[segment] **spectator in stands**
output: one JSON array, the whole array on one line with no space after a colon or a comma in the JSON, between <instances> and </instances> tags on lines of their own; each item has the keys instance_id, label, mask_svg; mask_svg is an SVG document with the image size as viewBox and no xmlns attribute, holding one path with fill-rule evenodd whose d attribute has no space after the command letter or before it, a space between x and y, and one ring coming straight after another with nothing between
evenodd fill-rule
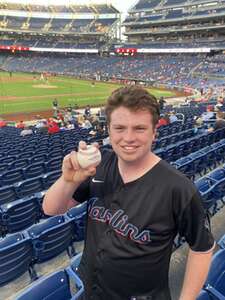
<instances>
[{"instance_id":1,"label":"spectator in stands","mask_svg":"<svg viewBox=\"0 0 225 300\"><path fill-rule=\"evenodd\" d=\"M225 113L220 111L219 110L216 114L216 121L214 125L214 126L211 127L207 130L211 132L212 131L219 130L217 129L225 128Z\"/></svg>"},{"instance_id":2,"label":"spectator in stands","mask_svg":"<svg viewBox=\"0 0 225 300\"><path fill-rule=\"evenodd\" d=\"M42 133L46 133L48 132L48 128L47 121L43 119L42 120L38 120L37 125L36 123L35 127L38 131L38 132Z\"/></svg>"},{"instance_id":3,"label":"spectator in stands","mask_svg":"<svg viewBox=\"0 0 225 300\"><path fill-rule=\"evenodd\" d=\"M162 111L164 108L164 104L165 106L166 100L163 98L165 97L160 97L159 102L160 111Z\"/></svg>"},{"instance_id":4,"label":"spectator in stands","mask_svg":"<svg viewBox=\"0 0 225 300\"><path fill-rule=\"evenodd\" d=\"M44 212L48 215L60 214L64 213L70 208L89 199L87 234L83 256L78 270L85 287L85 300L94 299L114 299L118 300L133 299L171 300L168 284L168 276L169 262L172 251L174 238L178 232L185 237L190 246L185 277L179 300L195 300L205 280L207 275L214 246L214 242L199 194L191 181L153 153L150 149L155 136L155 127L159 118L159 108L156 98L148 93L145 89L133 86L120 88L113 92L108 100L106 108L110 139L114 152L103 152L102 162L97 166L93 165L84 169L80 167L76 157L77 153L73 151L64 158L62 170L62 175L46 193L43 204ZM87 146L85 142L80 142L79 147L84 150Z\"/></svg>"},{"instance_id":5,"label":"spectator in stands","mask_svg":"<svg viewBox=\"0 0 225 300\"><path fill-rule=\"evenodd\" d=\"M87 129L91 129L92 128L92 124L91 123L87 118L82 125L83 128Z\"/></svg>"},{"instance_id":6,"label":"spectator in stands","mask_svg":"<svg viewBox=\"0 0 225 300\"><path fill-rule=\"evenodd\" d=\"M22 119L16 126L17 128L24 129L25 127L25 125Z\"/></svg>"},{"instance_id":7,"label":"spectator in stands","mask_svg":"<svg viewBox=\"0 0 225 300\"><path fill-rule=\"evenodd\" d=\"M214 119L215 118L215 114L213 105L208 105L206 110L207 111L203 113L201 117L202 117L203 122L206 122L210 120L210 119Z\"/></svg>"},{"instance_id":8,"label":"spectator in stands","mask_svg":"<svg viewBox=\"0 0 225 300\"><path fill-rule=\"evenodd\" d=\"M57 133L61 130L60 129L58 125L54 120L55 119L50 119L48 123L48 133L51 134Z\"/></svg>"},{"instance_id":9,"label":"spectator in stands","mask_svg":"<svg viewBox=\"0 0 225 300\"><path fill-rule=\"evenodd\" d=\"M169 123L173 123L178 121L178 119L176 115L175 111L171 111L169 115Z\"/></svg>"},{"instance_id":10,"label":"spectator in stands","mask_svg":"<svg viewBox=\"0 0 225 300\"><path fill-rule=\"evenodd\" d=\"M54 111L58 110L58 102L57 98L55 98L52 103L53 109Z\"/></svg>"},{"instance_id":11,"label":"spectator in stands","mask_svg":"<svg viewBox=\"0 0 225 300\"><path fill-rule=\"evenodd\" d=\"M4 120L0 120L0 128L2 128L7 126L7 122Z\"/></svg>"},{"instance_id":12,"label":"spectator in stands","mask_svg":"<svg viewBox=\"0 0 225 300\"><path fill-rule=\"evenodd\" d=\"M90 105L87 105L84 111L85 118L86 117L92 116L91 115L91 110Z\"/></svg>"},{"instance_id":13,"label":"spectator in stands","mask_svg":"<svg viewBox=\"0 0 225 300\"><path fill-rule=\"evenodd\" d=\"M164 114L163 116L162 114L156 126L156 128L160 128L161 126L165 126L170 124L170 119L168 114Z\"/></svg>"},{"instance_id":14,"label":"spectator in stands","mask_svg":"<svg viewBox=\"0 0 225 300\"><path fill-rule=\"evenodd\" d=\"M24 136L33 134L33 131L31 127L27 126L20 132L20 136Z\"/></svg>"}]
</instances>

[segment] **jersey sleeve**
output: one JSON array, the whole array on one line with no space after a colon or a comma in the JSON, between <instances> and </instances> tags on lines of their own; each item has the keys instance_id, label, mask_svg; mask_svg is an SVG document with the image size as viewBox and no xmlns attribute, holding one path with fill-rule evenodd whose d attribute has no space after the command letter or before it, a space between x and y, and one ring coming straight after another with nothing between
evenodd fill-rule
<instances>
[{"instance_id":1,"label":"jersey sleeve","mask_svg":"<svg viewBox=\"0 0 225 300\"><path fill-rule=\"evenodd\" d=\"M73 195L73 199L80 203L82 203L89 199L90 191L90 178L89 178L83 182L78 188Z\"/></svg>"},{"instance_id":2,"label":"jersey sleeve","mask_svg":"<svg viewBox=\"0 0 225 300\"><path fill-rule=\"evenodd\" d=\"M198 252L206 252L210 250L214 245L214 241L213 237L211 233L210 222L209 218L204 211L201 198L198 192L196 192L191 199L191 201L186 205L184 209L181 213L179 217L178 226L179 234L184 237L192 250Z\"/></svg>"}]
</instances>

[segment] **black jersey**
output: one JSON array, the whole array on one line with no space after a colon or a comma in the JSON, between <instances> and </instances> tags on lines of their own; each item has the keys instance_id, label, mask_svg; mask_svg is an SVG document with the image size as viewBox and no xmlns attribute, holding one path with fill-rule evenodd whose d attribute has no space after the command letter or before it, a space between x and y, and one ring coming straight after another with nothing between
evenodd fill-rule
<instances>
[{"instance_id":1,"label":"black jersey","mask_svg":"<svg viewBox=\"0 0 225 300\"><path fill-rule=\"evenodd\" d=\"M214 242L208 226L206 224L200 196L192 183L184 176L164 161L160 161L149 171L137 180L124 184L118 169L118 161L115 154L110 152L103 156L103 160L97 169L96 175L82 184L74 194L74 198L79 202L89 199L87 233L83 255L79 270L80 274L85 286L86 299L111 300L140 299L136 296L153 295L142 299L163 300L169 300L168 285L168 271L173 242L174 238L178 232L185 237L193 251L206 251L212 248Z\"/></svg>"}]
</instances>

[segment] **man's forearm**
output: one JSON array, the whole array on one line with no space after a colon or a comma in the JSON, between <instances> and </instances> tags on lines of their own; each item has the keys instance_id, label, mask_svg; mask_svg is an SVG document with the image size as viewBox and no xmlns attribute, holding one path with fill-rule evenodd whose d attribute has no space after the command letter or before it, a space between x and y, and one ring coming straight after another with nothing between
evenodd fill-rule
<instances>
[{"instance_id":1,"label":"man's forearm","mask_svg":"<svg viewBox=\"0 0 225 300\"><path fill-rule=\"evenodd\" d=\"M207 277L212 255L212 251L211 251L204 253L200 253L189 250L189 253L187 263L182 291L179 300L196 300L197 297Z\"/></svg>"},{"instance_id":2,"label":"man's forearm","mask_svg":"<svg viewBox=\"0 0 225 300\"><path fill-rule=\"evenodd\" d=\"M64 180L63 176L61 176L50 188L47 192L44 198L43 205L43 209L45 213L45 214L50 215L62 214L64 213L70 208L76 205L76 203L72 198L73 195L77 188L79 187L80 183L69 182Z\"/></svg>"}]
</instances>

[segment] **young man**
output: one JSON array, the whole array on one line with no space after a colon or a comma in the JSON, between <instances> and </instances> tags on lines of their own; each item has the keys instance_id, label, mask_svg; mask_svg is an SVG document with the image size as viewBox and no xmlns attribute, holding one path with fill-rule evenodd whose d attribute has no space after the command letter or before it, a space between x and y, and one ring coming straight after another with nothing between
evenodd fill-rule
<instances>
[{"instance_id":1,"label":"young man","mask_svg":"<svg viewBox=\"0 0 225 300\"><path fill-rule=\"evenodd\" d=\"M179 300L195 300L206 278L211 258L214 242L205 219L200 197L194 186L187 178L151 152L151 146L155 136L155 127L159 118L159 111L157 100L144 89L136 87L125 87L114 91L107 101L106 110L110 139L114 152L103 155L102 161L99 166L80 169L75 151L65 157L62 168L63 174L59 180L50 188L45 197L43 207L46 214L58 214L63 213L76 204L89 199L87 234L82 260L79 269L80 274L85 286L85 300L125 300L138 299L167 300L171 299L168 284L168 275L169 263L174 238L178 232L185 237L190 247L184 283ZM85 148L86 144L81 142L80 147Z\"/></svg>"}]
</instances>

